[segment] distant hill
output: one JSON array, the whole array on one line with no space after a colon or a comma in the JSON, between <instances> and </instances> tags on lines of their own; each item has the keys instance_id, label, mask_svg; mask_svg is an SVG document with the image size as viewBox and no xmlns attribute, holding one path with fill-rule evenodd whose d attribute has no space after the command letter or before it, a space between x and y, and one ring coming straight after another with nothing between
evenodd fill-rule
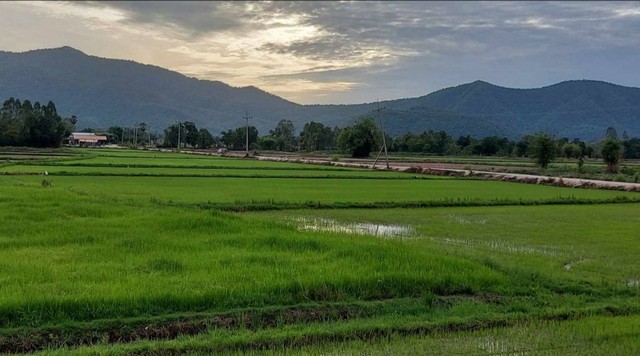
<instances>
[{"instance_id":1,"label":"distant hill","mask_svg":"<svg viewBox=\"0 0 640 356\"><path fill-rule=\"evenodd\" d=\"M130 125L143 121L149 123L152 130L159 131L173 122L189 120L218 134L223 130L243 125L242 115L247 111L253 116L252 124L264 135L281 119L291 119L299 131L307 121L319 121L331 126L347 126L363 115L371 115L376 103L349 105L300 105L253 87L233 87L218 81L199 80L159 67L121 60L107 59L87 55L69 46L55 49L36 50L22 53L0 52L0 99L13 98L55 102L61 115L78 115L80 127L106 127L112 125ZM455 136L466 134L476 136L497 135L515 138L525 134L544 131L560 137L600 139L608 126L640 137L640 88L625 87L603 82L582 80L564 82L539 89L509 89L480 81L440 90L425 96L381 102L385 129L392 135L400 135L410 131L416 133L431 129L444 130Z\"/></svg>"}]
</instances>

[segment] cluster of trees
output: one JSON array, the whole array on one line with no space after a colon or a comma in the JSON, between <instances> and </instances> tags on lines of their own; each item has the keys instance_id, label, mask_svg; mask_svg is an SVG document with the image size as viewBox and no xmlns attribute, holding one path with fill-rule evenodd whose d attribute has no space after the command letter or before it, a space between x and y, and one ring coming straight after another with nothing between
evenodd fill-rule
<instances>
[{"instance_id":1,"label":"cluster of trees","mask_svg":"<svg viewBox=\"0 0 640 356\"><path fill-rule=\"evenodd\" d=\"M603 158L610 172L617 172L620 159L640 159L640 138L630 138L625 131L620 140L615 129L609 127L602 142L587 143L579 139L555 138L543 133L525 136L518 140L510 140L506 137L492 136L477 138L468 135L455 138L443 131L428 131L418 134L408 133L399 137L384 137L389 151L419 153L438 155L466 155L531 157L543 168L558 157L578 160L580 166L584 158ZM357 121L354 125L343 128L331 128L313 121L305 124L298 136L291 120L282 120L265 136L260 136L255 126L248 127L248 140L250 149L289 151L310 151L339 149L356 157L366 157L382 146L382 134L372 118L366 117ZM77 117L62 118L57 112L55 104L50 101L45 105L11 98L4 102L0 112L0 146L59 147L63 141L75 128ZM247 127L240 127L222 132L219 137L215 137L205 128L198 129L195 123L187 121L173 124L164 129L163 146L168 147L190 147L204 149L223 145L231 149L246 149ZM151 133L146 123L142 122L133 127L110 126L106 132L87 128L82 131L106 133L112 143L130 142L136 145L157 140L158 136Z\"/></svg>"},{"instance_id":2,"label":"cluster of trees","mask_svg":"<svg viewBox=\"0 0 640 356\"><path fill-rule=\"evenodd\" d=\"M218 142L208 130L203 128L198 129L194 122L186 121L184 122L177 122L164 129L164 136L163 145L167 147L185 147L190 146L195 148L204 149L210 148L217 144Z\"/></svg>"},{"instance_id":3,"label":"cluster of trees","mask_svg":"<svg viewBox=\"0 0 640 356\"><path fill-rule=\"evenodd\" d=\"M289 151L296 151L300 150L309 151L335 149L337 139L340 129L328 127L320 123L314 122L306 123L301 133L297 135L293 122L289 120L282 120L265 136L260 136L256 126L244 126L223 131L219 137L214 137L205 129L197 130L195 124L188 122L182 123L181 134L181 146L186 147L187 145L196 148L208 148L218 144L234 150L245 150L247 145L247 130L249 149L255 150L259 149L266 150ZM164 130L164 147L177 147L178 127L175 123Z\"/></svg>"},{"instance_id":4,"label":"cluster of trees","mask_svg":"<svg viewBox=\"0 0 640 356\"><path fill-rule=\"evenodd\" d=\"M640 158L640 138L631 138L625 133L622 140L618 139L614 128L608 128L604 140L589 144L577 138L554 138L544 133L525 136L518 140L510 140L506 137L494 136L475 138L469 135L455 138L443 131L426 131L420 134L408 133L399 137L385 136L388 151L440 155L469 155L523 157L532 158L543 168L558 157L577 160L582 163L585 158L602 158L607 164L610 172L617 172L620 159ZM372 151L378 150L382 143L382 134L372 118L366 117L357 121L354 125L343 128L331 128L316 122L307 122L298 136L293 123L288 120L282 120L265 136L259 136L258 130L253 126L248 127L248 140L250 149L289 151L309 151L338 149L355 157L368 157ZM246 149L246 127L240 127L222 132L220 137L214 137L205 129L198 130L193 123L182 123L182 137L181 146L187 145L197 148L207 148L213 145L223 145L231 149L240 150ZM177 123L165 129L165 146L177 147Z\"/></svg>"},{"instance_id":5,"label":"cluster of trees","mask_svg":"<svg viewBox=\"0 0 640 356\"><path fill-rule=\"evenodd\" d=\"M4 102L0 112L0 146L21 146L44 147L59 147L63 141L74 129L78 119L74 116L68 118L62 118L57 112L56 105L50 101L45 105L41 105L38 101L32 104L29 100L20 101L19 99L10 98Z\"/></svg>"}]
</instances>

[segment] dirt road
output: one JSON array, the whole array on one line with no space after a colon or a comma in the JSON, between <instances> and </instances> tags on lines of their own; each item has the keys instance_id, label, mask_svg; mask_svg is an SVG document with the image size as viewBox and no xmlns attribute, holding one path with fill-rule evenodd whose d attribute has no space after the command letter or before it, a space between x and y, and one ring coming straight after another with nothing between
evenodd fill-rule
<instances>
[{"instance_id":1,"label":"dirt road","mask_svg":"<svg viewBox=\"0 0 640 356\"><path fill-rule=\"evenodd\" d=\"M397 171L403 171L421 174L427 174L453 176L477 177L485 179L535 184L539 184L570 187L605 189L633 191L640 191L640 183L619 182L574 178L558 177L511 173L496 172L471 169L461 169L462 164L438 163L427 163L394 161L390 163L389 169ZM358 160L352 159L335 162L323 157L304 157L292 155L284 156L259 156L254 158L261 160L337 166L338 167L372 168L375 160L367 159ZM375 169L386 170L386 162L377 162Z\"/></svg>"}]
</instances>

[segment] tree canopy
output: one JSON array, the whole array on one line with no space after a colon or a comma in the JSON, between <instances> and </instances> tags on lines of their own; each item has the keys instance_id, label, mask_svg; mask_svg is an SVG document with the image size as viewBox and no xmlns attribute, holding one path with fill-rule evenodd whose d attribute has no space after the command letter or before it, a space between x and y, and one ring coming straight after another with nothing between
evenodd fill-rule
<instances>
[{"instance_id":1,"label":"tree canopy","mask_svg":"<svg viewBox=\"0 0 640 356\"><path fill-rule=\"evenodd\" d=\"M531 152L534 158L536 163L543 169L547 168L549 164L555 159L556 155L556 146L554 140L548 135L544 133L539 133L533 137Z\"/></svg>"},{"instance_id":2,"label":"tree canopy","mask_svg":"<svg viewBox=\"0 0 640 356\"><path fill-rule=\"evenodd\" d=\"M36 101L33 106L29 100L25 100L22 102L18 99L11 98L5 101L0 111L0 146L21 146L44 147L59 147L62 143L63 139L73 131L77 120L75 116L63 119L58 115L56 107L54 103L50 100L45 106Z\"/></svg>"},{"instance_id":3,"label":"tree canopy","mask_svg":"<svg viewBox=\"0 0 640 356\"><path fill-rule=\"evenodd\" d=\"M611 136L608 136L605 140L602 145L601 152L602 157L604 161L607 165L607 170L611 173L618 173L618 165L621 155L621 145L619 141L615 139Z\"/></svg>"},{"instance_id":4,"label":"tree canopy","mask_svg":"<svg viewBox=\"0 0 640 356\"><path fill-rule=\"evenodd\" d=\"M338 145L342 150L347 151L355 158L368 157L370 153L377 145L380 135L380 131L376 126L372 118L368 117L359 119L354 126L347 127L343 129L338 138Z\"/></svg>"}]
</instances>

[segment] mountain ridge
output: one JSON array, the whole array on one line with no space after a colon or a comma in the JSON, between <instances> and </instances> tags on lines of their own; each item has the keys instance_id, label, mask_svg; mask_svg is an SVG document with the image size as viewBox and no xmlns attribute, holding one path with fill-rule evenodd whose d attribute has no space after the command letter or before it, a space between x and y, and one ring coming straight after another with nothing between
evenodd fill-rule
<instances>
[{"instance_id":1,"label":"mountain ridge","mask_svg":"<svg viewBox=\"0 0 640 356\"><path fill-rule=\"evenodd\" d=\"M264 136L281 119L292 120L299 131L306 122L315 121L331 126L347 126L363 115L373 115L377 102L354 104L298 104L253 86L235 87L220 81L198 79L158 66L121 59L109 59L90 55L68 46L51 49L40 49L17 53L0 51L0 99L15 98L44 101L53 100L62 114L79 116L80 126L106 127L112 125L131 125L141 121L147 122L153 130L160 131L173 122L189 120L216 133L243 125L242 115L247 111L255 118L251 121ZM640 137L640 88L628 87L602 81L581 79L565 81L538 88L507 88L481 80L441 89L422 96L381 101L385 129L394 137L409 132L417 133L431 129L446 131L453 135L487 136L494 135L513 137L543 131L562 137L601 138L608 126Z\"/></svg>"}]
</instances>

